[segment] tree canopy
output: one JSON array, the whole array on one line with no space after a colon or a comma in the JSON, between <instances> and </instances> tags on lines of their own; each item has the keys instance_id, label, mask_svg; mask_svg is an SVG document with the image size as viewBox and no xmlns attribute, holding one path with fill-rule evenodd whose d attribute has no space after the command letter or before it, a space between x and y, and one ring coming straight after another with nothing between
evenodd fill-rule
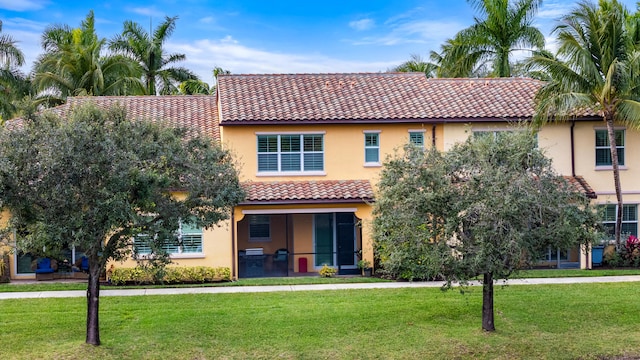
<instances>
[{"instance_id":1,"label":"tree canopy","mask_svg":"<svg viewBox=\"0 0 640 360\"><path fill-rule=\"evenodd\" d=\"M159 245L151 248L161 248L166 235L175 233L181 220L202 228L211 227L230 216L232 209L244 196L231 154L223 150L208 137L144 120L131 120L121 107L102 111L92 105L76 108L66 119L48 113L28 118L21 123L0 130L0 204L11 213L9 225L17 234L20 249L37 253L45 249L50 252L65 245L82 247L89 261L87 328L87 343L98 345L100 341L98 322L99 276L108 260L119 260L131 255L133 237L144 236Z\"/></svg>"},{"instance_id":2,"label":"tree canopy","mask_svg":"<svg viewBox=\"0 0 640 360\"><path fill-rule=\"evenodd\" d=\"M103 54L106 43L106 39L98 37L95 30L95 17L91 10L78 28L72 28L66 25L54 25L47 28L42 36L42 47L45 52L38 59L34 67L35 74L34 81L38 89L49 96L58 96L57 104L62 103L68 96L140 94L142 88L134 64L123 56Z\"/></svg>"},{"instance_id":3,"label":"tree canopy","mask_svg":"<svg viewBox=\"0 0 640 360\"><path fill-rule=\"evenodd\" d=\"M507 279L514 272L535 262L548 247L565 249L587 243L594 239L597 219L589 204L589 199L574 189L552 169L551 163L537 147L536 137L524 130L494 136L472 137L468 141L456 145L445 154L433 149L426 151L409 146L401 153L385 161L374 211L374 245L377 259L387 275L408 280L421 279L445 279L448 285L455 281L465 282L483 275L483 329L493 331L493 279Z\"/></svg>"},{"instance_id":4,"label":"tree canopy","mask_svg":"<svg viewBox=\"0 0 640 360\"><path fill-rule=\"evenodd\" d=\"M467 0L477 10L481 17L474 17L474 24L467 28L460 31L443 45L441 53L432 53L431 58L435 61L439 58L440 76L455 77L469 77L482 72L486 69L490 69L492 76L501 77L511 77L511 65L510 58L515 51L526 50L542 50L544 46L544 35L533 25L534 17L542 0Z\"/></svg>"},{"instance_id":5,"label":"tree canopy","mask_svg":"<svg viewBox=\"0 0 640 360\"><path fill-rule=\"evenodd\" d=\"M197 76L185 67L171 66L186 59L186 55L177 53L171 54L166 53L164 45L175 29L177 17L167 17L155 30L152 35L137 23L130 21L125 21L122 33L113 38L110 43L111 50L130 58L135 62L141 71L145 85L145 95L165 95L178 93L179 83L189 80L197 80Z\"/></svg>"}]
</instances>

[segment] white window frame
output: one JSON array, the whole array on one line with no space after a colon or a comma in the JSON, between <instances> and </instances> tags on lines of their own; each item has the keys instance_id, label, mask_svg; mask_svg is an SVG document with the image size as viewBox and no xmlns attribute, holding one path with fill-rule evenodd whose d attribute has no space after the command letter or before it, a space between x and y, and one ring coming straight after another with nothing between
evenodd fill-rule
<instances>
[{"instance_id":1,"label":"white window frame","mask_svg":"<svg viewBox=\"0 0 640 360\"><path fill-rule=\"evenodd\" d=\"M634 203L623 204L623 212L622 227L626 224L635 224L636 232L635 236L638 236L638 204ZM617 204L613 204L609 203L610 204L602 204L600 205L606 208L604 209L608 208L613 207L614 213L614 217L610 220L606 220L606 212L605 217L602 221L602 225L613 225L614 232L615 230L617 211ZM634 220L628 220L630 219L625 220L625 207L634 207L635 209ZM610 240L614 239L612 237Z\"/></svg>"},{"instance_id":2,"label":"white window frame","mask_svg":"<svg viewBox=\"0 0 640 360\"><path fill-rule=\"evenodd\" d=\"M365 166L381 166L381 160L380 162L381 156L380 147L381 141L380 136L381 130L369 130L363 131L364 137L364 162ZM367 161L367 150L375 150L377 153L378 161ZM367 145L367 137L372 135L376 135L377 145Z\"/></svg>"},{"instance_id":3,"label":"white window frame","mask_svg":"<svg viewBox=\"0 0 640 360\"><path fill-rule=\"evenodd\" d=\"M610 146L608 132L608 128L596 127L594 130L594 145L595 151L594 158L594 162L596 169L611 169L613 165L611 164L597 164L597 156L598 150L606 150L610 155ZM626 128L622 127L615 127L613 132L617 132L621 131L622 133L623 144L621 145L616 143L616 148L618 151L618 155L619 165L622 169L626 169L625 165L626 159ZM597 139L597 132L605 132L607 144L605 145L599 146L595 143ZM623 160L624 161L620 162L620 150L624 151L623 152Z\"/></svg>"},{"instance_id":4,"label":"white window frame","mask_svg":"<svg viewBox=\"0 0 640 360\"><path fill-rule=\"evenodd\" d=\"M326 175L325 170L326 166L325 157L325 149L324 138L325 132L280 132L276 133L266 132L260 132L256 134L256 156L257 176L280 176L303 175ZM276 152L260 152L259 145L260 137L264 136L273 136L277 137L277 148ZM300 142L300 150L293 152L290 151L286 152L282 151L282 136L299 136ZM283 155L290 155L295 154L299 155L300 161L300 170L282 170L283 166L282 161ZM316 155L319 154L322 156L322 170L305 170L305 155ZM260 155L276 155L276 170L260 170ZM321 144L321 150L316 150L304 151L304 143L305 137L311 136L320 136Z\"/></svg>"},{"instance_id":5,"label":"white window frame","mask_svg":"<svg viewBox=\"0 0 640 360\"><path fill-rule=\"evenodd\" d=\"M414 146L422 148L426 147L425 146L425 130L421 129L422 130L410 130L408 131L409 135L409 143ZM412 136L415 135L420 135L422 143L423 144L418 144L414 142Z\"/></svg>"},{"instance_id":6,"label":"white window frame","mask_svg":"<svg viewBox=\"0 0 640 360\"><path fill-rule=\"evenodd\" d=\"M248 242L271 242L272 227L271 226L271 215L266 215L253 214L251 215L247 215L247 220ZM252 236L251 226L253 220L255 220L254 224L263 225L261 226L268 225L268 237L258 237Z\"/></svg>"},{"instance_id":7,"label":"white window frame","mask_svg":"<svg viewBox=\"0 0 640 360\"><path fill-rule=\"evenodd\" d=\"M163 248L171 258L199 258L204 256L204 244L203 229L191 230L193 231L183 230L183 222L179 221L178 228L175 234L175 242L168 242L164 244ZM142 238L149 236L147 235L139 235L134 237L133 241L133 245L136 249L138 255L144 258L151 256L151 250L149 246L146 242L141 242ZM199 251L185 251L184 236L193 237L197 240L199 234Z\"/></svg>"}]
</instances>

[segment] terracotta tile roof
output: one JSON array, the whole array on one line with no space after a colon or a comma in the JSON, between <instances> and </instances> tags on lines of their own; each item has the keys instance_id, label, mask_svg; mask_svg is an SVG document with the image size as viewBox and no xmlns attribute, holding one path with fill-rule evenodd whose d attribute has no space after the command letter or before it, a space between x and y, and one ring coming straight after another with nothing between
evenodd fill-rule
<instances>
[{"instance_id":1,"label":"terracotta tile roof","mask_svg":"<svg viewBox=\"0 0 640 360\"><path fill-rule=\"evenodd\" d=\"M53 112L63 116L73 108L90 102L101 108L107 108L117 104L124 106L127 110L129 116L137 119L142 118L154 121L165 121L173 126L181 127L210 136L217 141L220 141L220 134L218 125L216 100L215 96L209 96L203 95L199 96L177 95L175 96L108 96L74 97L68 98L66 103L57 107L45 110Z\"/></svg>"},{"instance_id":2,"label":"terracotta tile roof","mask_svg":"<svg viewBox=\"0 0 640 360\"><path fill-rule=\"evenodd\" d=\"M589 199L594 199L598 197L590 186L582 176L564 176L565 180L567 180L569 184L573 187L578 191L586 195Z\"/></svg>"},{"instance_id":3,"label":"terracotta tile roof","mask_svg":"<svg viewBox=\"0 0 640 360\"><path fill-rule=\"evenodd\" d=\"M516 119L529 118L533 115L533 101L536 91L543 85L540 81L522 78L452 79L428 79L421 73L357 73L353 74L303 74L221 75L217 78L221 109L220 120L221 125L269 123L274 121L291 123L320 122L358 122L467 121Z\"/></svg>"},{"instance_id":4,"label":"terracotta tile roof","mask_svg":"<svg viewBox=\"0 0 640 360\"><path fill-rule=\"evenodd\" d=\"M374 195L370 182L367 180L328 180L324 181L285 181L263 182L246 182L242 184L247 192L247 198L243 204L254 204L258 203L279 204L326 202L358 202L373 201Z\"/></svg>"}]
</instances>

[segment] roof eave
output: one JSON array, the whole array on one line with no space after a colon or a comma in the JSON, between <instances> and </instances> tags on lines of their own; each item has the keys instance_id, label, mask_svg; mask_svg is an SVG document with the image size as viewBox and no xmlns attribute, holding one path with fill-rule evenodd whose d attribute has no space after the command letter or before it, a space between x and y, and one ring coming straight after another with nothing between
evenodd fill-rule
<instances>
[{"instance_id":1,"label":"roof eave","mask_svg":"<svg viewBox=\"0 0 640 360\"><path fill-rule=\"evenodd\" d=\"M351 198L347 199L301 199L289 200L285 199L277 200L247 200L237 204L241 206L252 205L297 205L320 204L333 204L337 203L341 204L350 203L372 203L376 201L372 198Z\"/></svg>"}]
</instances>

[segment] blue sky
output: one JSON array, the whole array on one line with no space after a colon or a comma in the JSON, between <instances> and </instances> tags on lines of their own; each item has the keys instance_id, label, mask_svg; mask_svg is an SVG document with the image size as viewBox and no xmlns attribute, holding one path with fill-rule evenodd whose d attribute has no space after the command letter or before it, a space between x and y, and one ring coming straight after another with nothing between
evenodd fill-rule
<instances>
[{"instance_id":1,"label":"blue sky","mask_svg":"<svg viewBox=\"0 0 640 360\"><path fill-rule=\"evenodd\" d=\"M3 22L3 32L16 39L27 58L26 72L30 70L33 60L41 53L40 36L47 25L63 23L76 28L92 8L95 12L98 36L110 38L121 31L124 20L132 20L148 28L150 20L154 28L166 16L179 16L175 32L166 45L168 51L187 54L187 60L181 64L195 72L205 81L212 82L211 69L217 65L234 73L305 73L328 72L371 72L384 71L408 59L412 53L428 58L429 50L437 50L444 41L473 22L474 11L466 0L400 0L392 1L370 0L353 0L239 1L225 0L207 1L185 0L133 1L0 0L0 18ZM578 2L570 0L544 0L535 24L548 36L557 18L570 10ZM622 0L631 11L635 9L635 0ZM553 49L553 41L548 41L548 46Z\"/></svg>"}]
</instances>

